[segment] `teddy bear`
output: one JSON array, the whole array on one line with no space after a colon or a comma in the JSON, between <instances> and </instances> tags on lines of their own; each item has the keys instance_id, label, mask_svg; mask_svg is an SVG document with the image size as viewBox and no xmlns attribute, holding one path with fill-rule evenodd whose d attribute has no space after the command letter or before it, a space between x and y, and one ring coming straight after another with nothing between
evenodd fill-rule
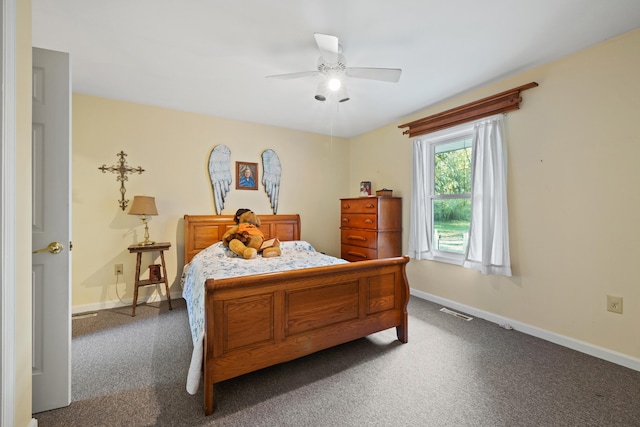
<instances>
[{"instance_id":1,"label":"teddy bear","mask_svg":"<svg viewBox=\"0 0 640 427\"><path fill-rule=\"evenodd\" d=\"M234 220L237 225L232 227L224 234L222 239L223 245L227 246L231 251L245 259L252 259L256 257L258 253L262 253L263 257L267 258L281 255L278 238L268 240L265 248L264 234L259 228L261 224L259 217L252 211L248 209L239 209L234 216Z\"/></svg>"}]
</instances>

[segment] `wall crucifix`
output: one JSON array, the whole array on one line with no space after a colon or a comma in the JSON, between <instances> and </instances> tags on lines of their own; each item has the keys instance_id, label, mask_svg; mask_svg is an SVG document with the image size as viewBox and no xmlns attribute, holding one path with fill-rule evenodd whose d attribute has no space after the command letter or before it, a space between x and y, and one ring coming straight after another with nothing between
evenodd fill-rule
<instances>
[{"instance_id":1,"label":"wall crucifix","mask_svg":"<svg viewBox=\"0 0 640 427\"><path fill-rule=\"evenodd\" d=\"M108 167L104 163L101 167L97 168L104 173L108 172L107 171L119 174L116 179L121 183L120 189L121 195L121 199L119 203L120 208L124 211L126 208L129 201L125 199L125 183L128 179L127 174L131 174L136 173L140 174L145 171L139 166L136 168L132 168L127 165L125 158L128 155L122 151L116 155L119 157L119 165L112 166Z\"/></svg>"}]
</instances>

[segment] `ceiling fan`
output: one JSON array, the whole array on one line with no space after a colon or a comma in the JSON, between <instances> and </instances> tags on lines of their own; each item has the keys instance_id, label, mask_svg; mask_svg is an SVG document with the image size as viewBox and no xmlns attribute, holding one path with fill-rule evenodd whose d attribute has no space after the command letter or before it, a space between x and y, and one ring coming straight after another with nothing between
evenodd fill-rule
<instances>
[{"instance_id":1,"label":"ceiling fan","mask_svg":"<svg viewBox=\"0 0 640 427\"><path fill-rule=\"evenodd\" d=\"M306 77L319 76L323 77L316 90L315 99L319 101L326 101L332 91L336 93L339 102L344 102L350 99L344 84L344 78L348 77L391 82L398 82L403 70L396 68L347 67L345 58L342 54L342 47L339 43L338 37L319 33L314 33L316 43L320 52L320 56L318 60L317 70L267 76L267 78L284 79L292 79Z\"/></svg>"}]
</instances>

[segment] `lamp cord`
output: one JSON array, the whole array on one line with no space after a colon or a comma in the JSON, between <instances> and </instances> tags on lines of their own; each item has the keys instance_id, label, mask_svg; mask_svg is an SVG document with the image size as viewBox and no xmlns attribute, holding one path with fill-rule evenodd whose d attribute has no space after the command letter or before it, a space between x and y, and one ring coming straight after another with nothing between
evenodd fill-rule
<instances>
[{"instance_id":1,"label":"lamp cord","mask_svg":"<svg viewBox=\"0 0 640 427\"><path fill-rule=\"evenodd\" d=\"M118 274L116 279L115 288L116 294L120 302L124 305L126 305L125 304L120 295L118 291L119 276L121 276Z\"/></svg>"}]
</instances>

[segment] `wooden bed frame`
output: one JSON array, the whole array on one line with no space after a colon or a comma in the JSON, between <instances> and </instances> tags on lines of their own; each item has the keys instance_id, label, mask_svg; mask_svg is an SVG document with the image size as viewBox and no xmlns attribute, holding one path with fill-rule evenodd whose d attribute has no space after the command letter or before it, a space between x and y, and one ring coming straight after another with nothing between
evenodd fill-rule
<instances>
[{"instance_id":1,"label":"wooden bed frame","mask_svg":"<svg viewBox=\"0 0 640 427\"><path fill-rule=\"evenodd\" d=\"M410 293L405 271L409 258L405 257L363 261L331 266L216 280L208 279L205 284L205 332L203 361L204 385L204 409L206 416L214 412L214 384L228 379L300 357L390 328L395 327L398 339L405 344L408 340L407 306ZM234 225L233 216L185 216L185 265L199 251L218 241L227 229ZM260 215L265 238L276 237L283 240L300 240L300 219L298 215Z\"/></svg>"}]
</instances>

